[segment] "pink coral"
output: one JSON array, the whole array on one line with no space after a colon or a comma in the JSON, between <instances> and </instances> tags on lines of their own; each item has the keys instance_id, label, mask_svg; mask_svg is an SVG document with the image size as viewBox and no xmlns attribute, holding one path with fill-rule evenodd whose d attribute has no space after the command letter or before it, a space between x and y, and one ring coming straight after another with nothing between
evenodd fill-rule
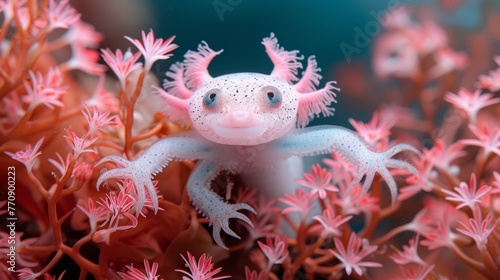
<instances>
[{"instance_id":1,"label":"pink coral","mask_svg":"<svg viewBox=\"0 0 500 280\"><path fill-rule=\"evenodd\" d=\"M273 32L261 42L273 66L269 74L246 72L212 76L211 64L222 52L204 41L169 67L161 89L152 73L156 62L171 58L177 46L173 37L161 38L152 30L143 31L138 38L124 36L131 49L96 49L107 35L81 20L81 16L68 0L0 0L0 156L5 182L1 189L0 214L7 219L0 237L0 279L87 279L206 279L245 278L249 280L278 279L342 279L350 277L398 279L497 278L500 257L498 235L500 204L500 134L498 130L500 57L488 73L490 58L487 34L493 34L495 29L450 33L428 11L398 5L383 13L371 13L378 21L368 22L365 31L375 27L381 29L373 34L373 77L353 72L367 64L332 71L321 52L305 57L297 50L284 49ZM368 122L363 122L349 104L353 97L348 87L340 97L340 88L335 81L322 82L323 77L347 77L367 94L353 105L361 111L374 112ZM337 99L343 106L355 131L329 125L309 125L314 118L333 115ZM450 14L460 10L462 1L441 1L440 7ZM298 164L301 157L308 157L305 173ZM488 26L498 17L488 10ZM457 48L457 39L467 43Z\"/></svg>"},{"instance_id":2,"label":"pink coral","mask_svg":"<svg viewBox=\"0 0 500 280\"><path fill-rule=\"evenodd\" d=\"M297 183L310 189L312 194L316 194L317 193L320 198L323 199L327 196L327 191L335 192L338 191L338 188L331 184L332 177L329 171L323 168L321 168L319 164L317 164L311 167L311 174L307 173L303 175L304 179L297 179L295 180Z\"/></svg>"},{"instance_id":3,"label":"pink coral","mask_svg":"<svg viewBox=\"0 0 500 280\"><path fill-rule=\"evenodd\" d=\"M152 65L158 60L163 60L167 59L173 55L169 53L178 47L176 44L172 44L173 39L174 41L175 36L170 37L164 41L163 39L155 39L154 31L150 30L147 35L142 30L142 42L136 39L133 39L127 36L124 37L134 44L144 57L145 63L144 69L146 72L150 70Z\"/></svg>"},{"instance_id":4,"label":"pink coral","mask_svg":"<svg viewBox=\"0 0 500 280\"><path fill-rule=\"evenodd\" d=\"M216 280L229 278L229 276L221 276L213 277L221 271L221 268L213 269L212 257L210 256L207 257L206 254L202 254L197 262L195 257L188 251L187 254L187 260L182 254L181 256L183 260L184 260L190 271L181 270L180 268L175 270L184 274L187 276L183 276L183 280L189 280L187 279L196 280Z\"/></svg>"},{"instance_id":5,"label":"pink coral","mask_svg":"<svg viewBox=\"0 0 500 280\"><path fill-rule=\"evenodd\" d=\"M156 275L159 267L157 262L153 262L153 263L150 267L149 262L146 258L144 261L144 265L146 272L147 273L144 273L140 270L131 266L126 266L127 270L128 269L127 273L119 272L118 273L119 276L124 280L157 280L164 279Z\"/></svg>"},{"instance_id":6,"label":"pink coral","mask_svg":"<svg viewBox=\"0 0 500 280\"><path fill-rule=\"evenodd\" d=\"M336 250L330 250L331 253L342 262L343 265L347 274L350 275L353 270L359 275L362 276L363 274L363 267L380 267L383 265L377 262L361 261L365 258L374 252L377 248L377 246L369 245L367 240L364 240L357 237L355 233L352 233L346 246L337 238L334 239L336 247Z\"/></svg>"},{"instance_id":7,"label":"pink coral","mask_svg":"<svg viewBox=\"0 0 500 280\"><path fill-rule=\"evenodd\" d=\"M465 113L470 120L472 124L476 123L478 112L484 108L492 105L500 103L500 98L494 98L493 94L486 93L482 94L480 90L478 90L471 92L465 89L460 89L457 94L447 93L444 99L460 110Z\"/></svg>"},{"instance_id":8,"label":"pink coral","mask_svg":"<svg viewBox=\"0 0 500 280\"><path fill-rule=\"evenodd\" d=\"M24 164L26 168L30 173L36 163L36 159L41 153L39 150L45 138L41 138L35 145L32 149L32 145L27 145L25 150L16 152L17 153L6 152L6 154L10 156L14 159Z\"/></svg>"}]
</instances>

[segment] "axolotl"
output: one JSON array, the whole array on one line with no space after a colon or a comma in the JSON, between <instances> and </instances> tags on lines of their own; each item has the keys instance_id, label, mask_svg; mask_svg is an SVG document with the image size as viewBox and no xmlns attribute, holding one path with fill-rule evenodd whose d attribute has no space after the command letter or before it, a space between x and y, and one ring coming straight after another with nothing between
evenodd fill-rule
<instances>
[{"instance_id":1,"label":"axolotl","mask_svg":"<svg viewBox=\"0 0 500 280\"><path fill-rule=\"evenodd\" d=\"M387 182L393 202L397 195L397 186L388 168L397 168L417 174L417 170L406 161L392 157L405 150L418 152L413 146L402 143L395 145L383 152L372 151L353 131L339 126L324 125L305 127L317 115L331 116L334 108L327 107L333 102L339 89L332 80L322 88L317 90L321 77L314 55L307 59L307 65L299 80L297 76L303 58L298 51L286 51L281 47L272 32L262 43L274 66L270 75L255 73L234 73L212 78L207 69L212 59L223 51L214 51L203 41L196 51L188 51L183 62L178 62L172 65L162 88L158 87L153 88L165 101L165 112L172 120L195 129L169 136L156 142L137 158L131 161L116 155L104 157L98 164L105 162L116 162L120 167L106 171L98 178L97 187L110 178L127 178L133 181L138 193L136 214L140 212L147 198L151 198L156 213L158 209L158 198L152 180L155 175L172 160L198 160L187 184L187 192L193 204L212 224L214 241L223 248L227 248L221 239L221 230L234 237L240 238L229 226L229 219L240 219L252 226L251 220L238 210L256 211L246 203L229 204L210 189L210 182L223 170L236 173L257 172L293 157L311 156L335 152L358 167L358 173L350 185L360 184L364 176L362 188L366 192L370 187L376 172ZM250 149L253 155L248 157Z\"/></svg>"}]
</instances>

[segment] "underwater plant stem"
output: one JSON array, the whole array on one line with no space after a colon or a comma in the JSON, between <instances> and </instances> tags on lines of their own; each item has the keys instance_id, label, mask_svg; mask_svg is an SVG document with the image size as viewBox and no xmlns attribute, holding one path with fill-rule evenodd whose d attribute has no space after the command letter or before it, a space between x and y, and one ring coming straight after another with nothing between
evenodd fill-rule
<instances>
[{"instance_id":1,"label":"underwater plant stem","mask_svg":"<svg viewBox=\"0 0 500 280\"><path fill-rule=\"evenodd\" d=\"M491 275L500 275L500 270L498 266L495 262L492 256L485 245L481 246L480 246L479 250L480 250L483 261L486 268Z\"/></svg>"},{"instance_id":2,"label":"underwater plant stem","mask_svg":"<svg viewBox=\"0 0 500 280\"><path fill-rule=\"evenodd\" d=\"M48 193L46 189L43 186L36 176L32 173L34 172L29 172L28 175L29 179L31 180L37 189L38 191L47 202L48 197Z\"/></svg>"},{"instance_id":3,"label":"underwater plant stem","mask_svg":"<svg viewBox=\"0 0 500 280\"><path fill-rule=\"evenodd\" d=\"M391 215L400 209L401 205L401 204L398 200L392 207L392 205L378 211L378 215L379 219L382 219Z\"/></svg>"},{"instance_id":4,"label":"underwater plant stem","mask_svg":"<svg viewBox=\"0 0 500 280\"><path fill-rule=\"evenodd\" d=\"M129 159L133 156L132 150L132 146L134 142L132 135L132 129L134 121L134 116L135 104L141 92L146 73L145 71L142 71L137 81L134 91L129 101L125 95L127 94L123 93L122 96L124 98L126 105L126 110L125 133L125 142L124 151Z\"/></svg>"},{"instance_id":5,"label":"underwater plant stem","mask_svg":"<svg viewBox=\"0 0 500 280\"><path fill-rule=\"evenodd\" d=\"M153 136L160 131L163 127L163 123L159 123L149 131L143 134L132 137L131 142L134 143L142 140L147 139Z\"/></svg>"},{"instance_id":6,"label":"underwater plant stem","mask_svg":"<svg viewBox=\"0 0 500 280\"><path fill-rule=\"evenodd\" d=\"M50 245L46 246L32 246L18 247L22 250L23 248L26 252L35 253L50 253L57 250L55 249L57 249L55 245Z\"/></svg>"},{"instance_id":7,"label":"underwater plant stem","mask_svg":"<svg viewBox=\"0 0 500 280\"><path fill-rule=\"evenodd\" d=\"M67 188L62 190L61 195L61 197L63 197L71 194L80 190L85 184L85 182L77 180L74 180L71 185L71 186Z\"/></svg>"},{"instance_id":8,"label":"underwater plant stem","mask_svg":"<svg viewBox=\"0 0 500 280\"><path fill-rule=\"evenodd\" d=\"M491 240L486 247L486 249L489 253L493 260L495 260L499 261L499 262L494 264L496 265L500 265L500 247L499 237L495 230L494 230L490 236L490 238Z\"/></svg>"},{"instance_id":9,"label":"underwater plant stem","mask_svg":"<svg viewBox=\"0 0 500 280\"><path fill-rule=\"evenodd\" d=\"M322 234L314 244L308 247L305 251L301 253L293 263L287 272L286 271L287 275L294 275L304 261L315 253L316 249L320 247L324 242L327 236L326 234Z\"/></svg>"},{"instance_id":10,"label":"underwater plant stem","mask_svg":"<svg viewBox=\"0 0 500 280\"><path fill-rule=\"evenodd\" d=\"M455 243L451 243L449 247L454 254L460 259L467 264L479 272L487 278L488 278L488 273L486 272L484 264L477 261L471 258L462 251Z\"/></svg>"},{"instance_id":11,"label":"underwater plant stem","mask_svg":"<svg viewBox=\"0 0 500 280\"><path fill-rule=\"evenodd\" d=\"M486 155L484 150L483 150L477 155L478 159L476 162L475 174L477 178L481 178L483 174L484 170L486 166L495 156L495 154L494 153L490 153L487 155Z\"/></svg>"},{"instance_id":12,"label":"underwater plant stem","mask_svg":"<svg viewBox=\"0 0 500 280\"><path fill-rule=\"evenodd\" d=\"M48 52L57 50L62 48L68 45L68 42L62 37L55 40L48 42L47 43L43 45L43 51Z\"/></svg>"},{"instance_id":13,"label":"underwater plant stem","mask_svg":"<svg viewBox=\"0 0 500 280\"><path fill-rule=\"evenodd\" d=\"M57 205L58 197L53 196L49 198L48 205L48 211L50 223L52 227L52 231L54 236L54 242L56 245L58 249L58 253L63 252L64 248L68 248L67 247L64 243L62 236L61 226L63 221L73 213L73 211L71 211L67 213L60 219L58 219L57 214ZM51 266L50 265L49 270Z\"/></svg>"},{"instance_id":14,"label":"underwater plant stem","mask_svg":"<svg viewBox=\"0 0 500 280\"><path fill-rule=\"evenodd\" d=\"M306 230L305 217L302 217L301 220L300 224L297 231L297 248L300 253L302 253L303 252L305 248Z\"/></svg>"},{"instance_id":15,"label":"underwater plant stem","mask_svg":"<svg viewBox=\"0 0 500 280\"><path fill-rule=\"evenodd\" d=\"M316 258L313 259L314 263L317 265L327 262L331 261L334 257L329 251L325 250L316 250L316 253L320 253L321 255L320 257ZM323 252L320 252L321 251Z\"/></svg>"},{"instance_id":16,"label":"underwater plant stem","mask_svg":"<svg viewBox=\"0 0 500 280\"><path fill-rule=\"evenodd\" d=\"M99 267L94 263L90 261L78 253L73 252L73 249L65 245L61 247L60 251L69 256L79 266L81 270L84 270L89 272L98 278L102 276L99 270Z\"/></svg>"},{"instance_id":17,"label":"underwater plant stem","mask_svg":"<svg viewBox=\"0 0 500 280\"><path fill-rule=\"evenodd\" d=\"M445 178L449 185L452 187L458 186L460 184L460 180L455 176L450 173L449 170L439 169L440 172L444 175L445 175Z\"/></svg>"},{"instance_id":18,"label":"underwater plant stem","mask_svg":"<svg viewBox=\"0 0 500 280\"><path fill-rule=\"evenodd\" d=\"M319 199L320 206L321 208L321 212L322 212L327 208L324 200L323 199Z\"/></svg>"},{"instance_id":19,"label":"underwater plant stem","mask_svg":"<svg viewBox=\"0 0 500 280\"><path fill-rule=\"evenodd\" d=\"M336 272L341 270L343 266L343 264L341 263L339 263L334 266L324 267L326 266L318 266L315 268L315 272L318 274L324 274L328 275Z\"/></svg>"},{"instance_id":20,"label":"underwater plant stem","mask_svg":"<svg viewBox=\"0 0 500 280\"><path fill-rule=\"evenodd\" d=\"M100 246L99 263L99 270L102 272L104 272L108 270L109 249L109 248L110 247L105 244L104 244Z\"/></svg>"},{"instance_id":21,"label":"underwater plant stem","mask_svg":"<svg viewBox=\"0 0 500 280\"><path fill-rule=\"evenodd\" d=\"M19 75L9 75L14 76L17 78L11 80L5 85L0 89L0 99L2 99L13 90L20 86L24 80L23 78L26 76L37 60L41 55L40 51L30 54L30 50L35 44L42 45L46 40L48 34L44 33L37 40L37 42L30 41L19 46L16 50L18 53L17 57L21 58L22 57L26 59L31 58L31 60L25 61L25 65L19 68L21 71ZM17 45L16 38L12 40L11 46L7 52L4 56L6 58L10 56L14 49L13 47ZM17 16L14 19L16 23L18 32L23 31L22 27ZM31 35L27 34L22 34L23 39L30 38ZM17 10L15 6L13 10ZM31 22L29 28L31 28ZM18 63L21 64L21 61Z\"/></svg>"},{"instance_id":22,"label":"underwater plant stem","mask_svg":"<svg viewBox=\"0 0 500 280\"><path fill-rule=\"evenodd\" d=\"M56 202L57 204L57 200L61 197L61 193L63 192L64 187L69 179L71 178L75 164L79 157L79 155L75 155L68 165L66 169L66 171L64 175L59 181L56 186L56 188L53 194L53 195L58 197L57 198Z\"/></svg>"},{"instance_id":23,"label":"underwater plant stem","mask_svg":"<svg viewBox=\"0 0 500 280\"><path fill-rule=\"evenodd\" d=\"M368 213L365 214L365 227L360 231L359 236L363 238L368 238L373 232L378 224L378 223L380 219L378 211L373 213L369 213L373 215L368 215ZM372 185L373 189L373 196L377 198L380 202L381 200L381 185L380 176L377 175Z\"/></svg>"},{"instance_id":24,"label":"underwater plant stem","mask_svg":"<svg viewBox=\"0 0 500 280\"><path fill-rule=\"evenodd\" d=\"M36 108L37 107L29 109L27 110L23 116L19 121L14 128L13 127L9 133L7 133L7 137L13 138L17 136L14 132L17 130L26 128L25 127L25 125L29 120L33 114L33 113Z\"/></svg>"},{"instance_id":25,"label":"underwater plant stem","mask_svg":"<svg viewBox=\"0 0 500 280\"><path fill-rule=\"evenodd\" d=\"M404 224L393 229L381 237L370 243L374 245L379 245L383 244L389 240L393 237L400 233L405 231L408 230L407 224Z\"/></svg>"},{"instance_id":26,"label":"underwater plant stem","mask_svg":"<svg viewBox=\"0 0 500 280\"><path fill-rule=\"evenodd\" d=\"M369 238L373 233L375 229L379 223L380 219L378 212L377 212L373 214L372 218L368 221L368 225L363 228L358 234L361 238Z\"/></svg>"},{"instance_id":27,"label":"underwater plant stem","mask_svg":"<svg viewBox=\"0 0 500 280\"><path fill-rule=\"evenodd\" d=\"M60 249L59 249L47 265L41 269L41 270L34 274L30 276L34 278L32 279L36 279L40 276L44 274L49 271L52 267L54 267L64 254L62 250Z\"/></svg>"},{"instance_id":28,"label":"underwater plant stem","mask_svg":"<svg viewBox=\"0 0 500 280\"><path fill-rule=\"evenodd\" d=\"M134 106L141 92L142 88L146 73L145 71L142 71L137 81L137 83L133 94L130 100L130 101Z\"/></svg>"},{"instance_id":29,"label":"underwater plant stem","mask_svg":"<svg viewBox=\"0 0 500 280\"><path fill-rule=\"evenodd\" d=\"M123 150L124 149L120 146L115 144L115 143L107 141L103 141L96 143L96 146L105 147L109 148L122 152Z\"/></svg>"},{"instance_id":30,"label":"underwater plant stem","mask_svg":"<svg viewBox=\"0 0 500 280\"><path fill-rule=\"evenodd\" d=\"M4 40L7 33L9 23L11 22L9 21L4 20L4 21L0 30L0 41L3 41Z\"/></svg>"},{"instance_id":31,"label":"underwater plant stem","mask_svg":"<svg viewBox=\"0 0 500 280\"><path fill-rule=\"evenodd\" d=\"M59 248L62 243L63 245L62 235L59 220L57 216L57 202L58 198L53 196L55 195L54 194L50 194L48 200L48 213L50 224L52 227L52 229L54 237L54 241L57 245Z\"/></svg>"},{"instance_id":32,"label":"underwater plant stem","mask_svg":"<svg viewBox=\"0 0 500 280\"><path fill-rule=\"evenodd\" d=\"M89 232L90 233L80 239L73 245L72 249L74 253L79 254L79 251L82 246L86 243L91 241L92 240L92 236L95 231L96 230Z\"/></svg>"},{"instance_id":33,"label":"underwater plant stem","mask_svg":"<svg viewBox=\"0 0 500 280\"><path fill-rule=\"evenodd\" d=\"M287 215L283 215L282 218L289 224L293 231L297 232L298 231L298 227L296 223Z\"/></svg>"},{"instance_id":34,"label":"underwater plant stem","mask_svg":"<svg viewBox=\"0 0 500 280\"><path fill-rule=\"evenodd\" d=\"M0 76L4 81L4 85L8 85L12 82L11 81L8 76L10 74L8 74L3 70L5 69L0 69Z\"/></svg>"},{"instance_id":35,"label":"underwater plant stem","mask_svg":"<svg viewBox=\"0 0 500 280\"><path fill-rule=\"evenodd\" d=\"M48 129L53 128L56 123L64 121L75 116L79 114L82 108L81 106L77 106L61 113L57 113L45 118L23 123L22 125L20 122L7 134L7 138L17 138L22 137L28 134L34 134Z\"/></svg>"},{"instance_id":36,"label":"underwater plant stem","mask_svg":"<svg viewBox=\"0 0 500 280\"><path fill-rule=\"evenodd\" d=\"M80 268L80 273L79 280L85 280L87 276L88 272L89 271L84 270L86 269Z\"/></svg>"},{"instance_id":37,"label":"underwater plant stem","mask_svg":"<svg viewBox=\"0 0 500 280\"><path fill-rule=\"evenodd\" d=\"M55 265L64 253L70 257L81 267L97 276L99 271L97 266L82 256L77 252L73 251L76 249L71 248L64 244L61 227L63 223L73 212L73 211L66 212L64 216L59 219L57 213L57 204L62 195L63 188L67 181L71 176L74 165L79 156L77 156L69 163L64 176L57 182L53 192L48 192L48 211L49 219L54 237L54 241L55 245L58 249L56 255L43 270L37 273L38 275L42 275ZM86 243L86 238L82 241L80 241ZM82 245L78 245L77 249ZM72 191L74 191L73 187Z\"/></svg>"}]
</instances>

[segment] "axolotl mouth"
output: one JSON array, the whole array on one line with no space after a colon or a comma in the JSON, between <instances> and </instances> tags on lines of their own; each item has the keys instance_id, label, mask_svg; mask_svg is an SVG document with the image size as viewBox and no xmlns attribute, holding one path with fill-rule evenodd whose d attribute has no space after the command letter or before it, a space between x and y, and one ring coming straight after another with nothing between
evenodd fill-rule
<instances>
[{"instance_id":1,"label":"axolotl mouth","mask_svg":"<svg viewBox=\"0 0 500 280\"><path fill-rule=\"evenodd\" d=\"M258 125L247 127L230 127L224 126L218 123L218 122L215 118L210 124L211 127L214 133L224 138L237 139L237 138L244 139L250 139L259 137L263 135L269 126L269 124L264 123L264 122Z\"/></svg>"},{"instance_id":2,"label":"axolotl mouth","mask_svg":"<svg viewBox=\"0 0 500 280\"><path fill-rule=\"evenodd\" d=\"M244 141L246 139L254 139L262 136L266 132L268 128L273 126L274 122L272 117L265 114L255 114L242 111L236 111L228 114L220 115L212 115L208 123L212 131L217 135L223 138L230 139L240 139Z\"/></svg>"}]
</instances>

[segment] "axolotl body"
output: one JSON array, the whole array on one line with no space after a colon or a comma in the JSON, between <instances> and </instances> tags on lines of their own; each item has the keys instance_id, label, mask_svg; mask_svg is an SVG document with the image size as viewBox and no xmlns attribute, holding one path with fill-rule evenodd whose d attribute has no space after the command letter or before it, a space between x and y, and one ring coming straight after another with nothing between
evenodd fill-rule
<instances>
[{"instance_id":1,"label":"axolotl body","mask_svg":"<svg viewBox=\"0 0 500 280\"><path fill-rule=\"evenodd\" d=\"M256 211L246 203L229 204L210 189L210 183L220 171L225 170L236 173L245 172L257 172L293 157L310 156L335 152L358 167L358 174L350 185L360 184L364 176L363 190L367 192L377 172L387 182L394 202L397 194L396 183L387 168L398 168L417 174L416 168L404 161L392 157L403 150L418 151L408 144L398 144L383 152L372 151L354 132L342 127L325 125L305 127L312 118L321 114L328 116L333 114L333 109L328 107L335 99L338 89L333 82L328 82L324 88L316 89L321 78L314 56L309 57L307 66L299 80L298 69L303 68L297 51L287 51L278 45L277 40L271 32L270 37L263 39L263 44L274 66L270 75L255 73L237 73L214 77L210 76L207 68L211 60L222 51L214 51L203 41L196 51L188 51L183 62L172 65L164 84L164 89L155 86L155 91L165 99L165 112L171 119L187 126L192 126L195 130L166 137L155 143L136 159L130 161L118 156L107 156L98 163L109 161L117 163L122 167L109 170L102 174L97 182L98 186L109 178L129 178L134 182L138 193L136 214L140 212L147 197L151 198L154 209L158 210L158 198L151 180L170 160L199 160L187 183L188 194L194 206L212 223L214 240L219 246L226 248L220 234L221 230L234 237L239 237L229 228L229 219L234 218L240 219L251 225L251 220L238 210Z\"/></svg>"}]
</instances>

